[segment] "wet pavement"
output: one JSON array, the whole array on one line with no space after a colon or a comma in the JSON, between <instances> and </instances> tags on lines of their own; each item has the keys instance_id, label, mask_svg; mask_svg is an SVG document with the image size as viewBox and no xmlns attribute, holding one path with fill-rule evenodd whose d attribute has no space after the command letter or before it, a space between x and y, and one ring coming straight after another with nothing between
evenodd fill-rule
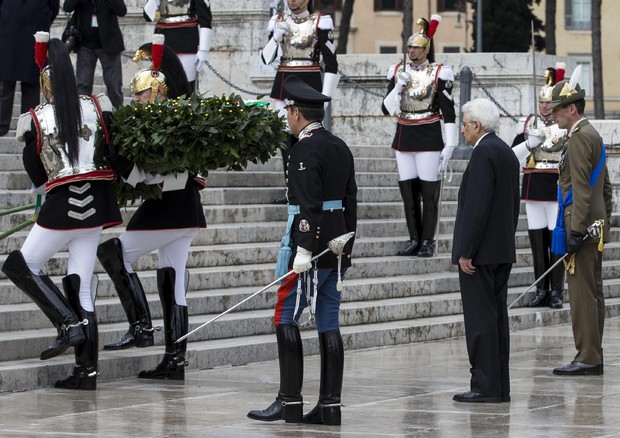
<instances>
[{"instance_id":1,"label":"wet pavement","mask_svg":"<svg viewBox=\"0 0 620 438\"><path fill-rule=\"evenodd\" d=\"M511 333L511 402L498 404L465 404L452 401L452 394L469 390L469 367L463 338L358 351L345 352L345 370L343 394L342 427L331 426L256 422L245 417L249 410L266 408L273 401L278 389L278 362L267 362L240 366L188 372L185 382L149 381L134 379L100 382L97 391L75 391L46 388L16 393L0 393L0 436L5 437L43 436L48 437L294 437L550 437L620 437L620 319L607 319L605 331L605 374L601 376L567 377L554 376L551 372L554 367L568 363L575 354L570 326L531 329ZM319 378L318 356L307 357L305 368L304 398L309 404L304 408L307 413L317 401Z\"/></svg>"}]
</instances>

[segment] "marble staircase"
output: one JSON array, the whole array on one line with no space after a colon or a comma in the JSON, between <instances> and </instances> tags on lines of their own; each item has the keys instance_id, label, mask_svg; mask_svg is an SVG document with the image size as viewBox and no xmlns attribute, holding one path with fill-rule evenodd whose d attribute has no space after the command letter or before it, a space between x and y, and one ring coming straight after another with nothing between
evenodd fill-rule
<instances>
[{"instance_id":1,"label":"marble staircase","mask_svg":"<svg viewBox=\"0 0 620 438\"><path fill-rule=\"evenodd\" d=\"M464 335L457 272L449 261L458 187L466 161L453 161L453 179L444 183L439 228L437 257L430 259L393 256L406 239L405 221L397 183L396 163L387 144L374 146L353 146L359 190L359 223L354 253L354 266L348 271L342 298L341 324L346 349L372 348L404 343L429 341ZM207 177L207 187L201 194L208 225L194 240L188 260L189 280L187 298L190 311L190 330L202 324L272 281L280 238L285 229L286 207L270 204L271 199L283 195L281 161L278 155L262 166L252 164L243 172L212 171ZM0 392L48 386L69 372L73 364L72 351L47 361L39 360L40 351L50 344L56 333L42 313L27 297L0 273ZM273 287L192 336L188 345L189 370L228 366L275 359L277 355L272 319L277 287ZM34 200L21 160L21 148L12 131L0 140L0 210L26 204ZM163 353L163 334L156 331L156 347L100 353L99 371L101 380L127 378L158 363ZM96 306L101 346L121 336L127 329L124 312L105 272L98 264L99 284ZM608 316L620 315L620 229L612 228L611 244L606 247L603 270ZM513 301L534 279L525 216L522 210L517 235L517 260L510 279L509 302ZM522 307L529 297L525 297L510 313L512 330L567 323L569 319L568 309L530 309ZM141 258L136 267L145 288L155 325L163 326L162 313L156 288L157 255L153 254ZM46 266L46 272L58 285L66 270L68 253L62 251ZM27 234L25 229L0 241L0 264L10 251L20 248ZM317 354L318 348L313 322L301 327L306 354ZM0 231L31 218L32 210L0 217ZM102 240L117 236L123 227L103 231ZM125 221L133 214L134 206L122 210Z\"/></svg>"}]
</instances>

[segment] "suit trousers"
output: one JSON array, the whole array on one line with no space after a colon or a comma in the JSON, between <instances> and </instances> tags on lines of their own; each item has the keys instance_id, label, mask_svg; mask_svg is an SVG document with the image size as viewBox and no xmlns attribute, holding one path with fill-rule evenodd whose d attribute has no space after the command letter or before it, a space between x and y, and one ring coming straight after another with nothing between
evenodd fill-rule
<instances>
[{"instance_id":1,"label":"suit trousers","mask_svg":"<svg viewBox=\"0 0 620 438\"><path fill-rule=\"evenodd\" d=\"M13 113L14 95L16 86L16 82L12 81L0 81L0 136L4 135L9 131L11 120ZM21 114L25 113L31 108L35 108L40 102L40 91L38 82L34 83L20 82L21 88Z\"/></svg>"},{"instance_id":2,"label":"suit trousers","mask_svg":"<svg viewBox=\"0 0 620 438\"><path fill-rule=\"evenodd\" d=\"M475 265L476 270L473 275L466 274L459 269L459 276L466 334L466 342L471 369L471 391L494 397L506 396L510 395L509 366L509 333L507 303L507 284L512 267L511 263L492 265Z\"/></svg>"},{"instance_id":3,"label":"suit trousers","mask_svg":"<svg viewBox=\"0 0 620 438\"><path fill-rule=\"evenodd\" d=\"M574 360L580 362L591 364L602 364L602 341L605 317L605 306L602 285L602 253L598 251L596 243L584 243L575 256L575 269L574 274L567 274L572 325L575 345L577 352Z\"/></svg>"},{"instance_id":4,"label":"suit trousers","mask_svg":"<svg viewBox=\"0 0 620 438\"><path fill-rule=\"evenodd\" d=\"M92 95L94 76L97 60L99 58L102 68L102 72L107 91L107 95L115 108L121 106L123 102L122 85L122 72L121 57L120 53L113 55L106 54L102 49L91 49L82 45L77 53L76 72L78 94L88 96Z\"/></svg>"}]
</instances>

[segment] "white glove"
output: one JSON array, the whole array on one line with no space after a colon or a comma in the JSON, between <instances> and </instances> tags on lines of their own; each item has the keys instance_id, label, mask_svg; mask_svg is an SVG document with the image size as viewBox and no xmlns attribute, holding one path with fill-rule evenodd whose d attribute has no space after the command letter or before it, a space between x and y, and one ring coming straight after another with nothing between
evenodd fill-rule
<instances>
[{"instance_id":1,"label":"white glove","mask_svg":"<svg viewBox=\"0 0 620 438\"><path fill-rule=\"evenodd\" d=\"M312 253L304 248L298 246L295 258L293 264L293 269L295 273L302 273L308 271L313 266L311 261L312 257Z\"/></svg>"},{"instance_id":2,"label":"white glove","mask_svg":"<svg viewBox=\"0 0 620 438\"><path fill-rule=\"evenodd\" d=\"M278 42L280 42L284 36L288 31L290 27L286 22L279 22L275 25L273 33L273 38Z\"/></svg>"},{"instance_id":3,"label":"white glove","mask_svg":"<svg viewBox=\"0 0 620 438\"><path fill-rule=\"evenodd\" d=\"M395 87L398 91L399 92L406 86L411 78L409 74L405 72L402 72L398 74L396 82Z\"/></svg>"},{"instance_id":4,"label":"white glove","mask_svg":"<svg viewBox=\"0 0 620 438\"><path fill-rule=\"evenodd\" d=\"M542 143L543 138L539 136L535 135L528 135L526 141L527 146L530 151Z\"/></svg>"},{"instance_id":5,"label":"white glove","mask_svg":"<svg viewBox=\"0 0 620 438\"><path fill-rule=\"evenodd\" d=\"M201 70L205 63L207 59L208 53L211 47L212 40L213 36L213 32L211 28L205 27L201 27L199 30L199 43L198 50L195 57L195 68L197 72Z\"/></svg>"},{"instance_id":6,"label":"white glove","mask_svg":"<svg viewBox=\"0 0 620 438\"><path fill-rule=\"evenodd\" d=\"M204 50L200 50L196 53L195 58L195 68L198 73L203 67L208 57L208 51Z\"/></svg>"},{"instance_id":7,"label":"white glove","mask_svg":"<svg viewBox=\"0 0 620 438\"><path fill-rule=\"evenodd\" d=\"M439 166L439 173L445 172L447 170L449 161L451 158L454 150L454 146L446 146L442 149L441 154L441 156Z\"/></svg>"}]
</instances>

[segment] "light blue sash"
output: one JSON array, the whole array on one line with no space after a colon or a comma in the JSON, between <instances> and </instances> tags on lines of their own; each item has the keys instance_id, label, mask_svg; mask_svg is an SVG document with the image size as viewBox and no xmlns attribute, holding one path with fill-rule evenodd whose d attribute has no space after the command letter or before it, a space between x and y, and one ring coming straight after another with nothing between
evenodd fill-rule
<instances>
[{"instance_id":1,"label":"light blue sash","mask_svg":"<svg viewBox=\"0 0 620 438\"><path fill-rule=\"evenodd\" d=\"M288 217L285 235L281 240L279 253L275 273L276 277L281 277L287 273L290 260L292 253L291 230L295 215L300 213L300 205L288 205ZM342 200L332 200L323 202L323 210L342 210Z\"/></svg>"}]
</instances>

